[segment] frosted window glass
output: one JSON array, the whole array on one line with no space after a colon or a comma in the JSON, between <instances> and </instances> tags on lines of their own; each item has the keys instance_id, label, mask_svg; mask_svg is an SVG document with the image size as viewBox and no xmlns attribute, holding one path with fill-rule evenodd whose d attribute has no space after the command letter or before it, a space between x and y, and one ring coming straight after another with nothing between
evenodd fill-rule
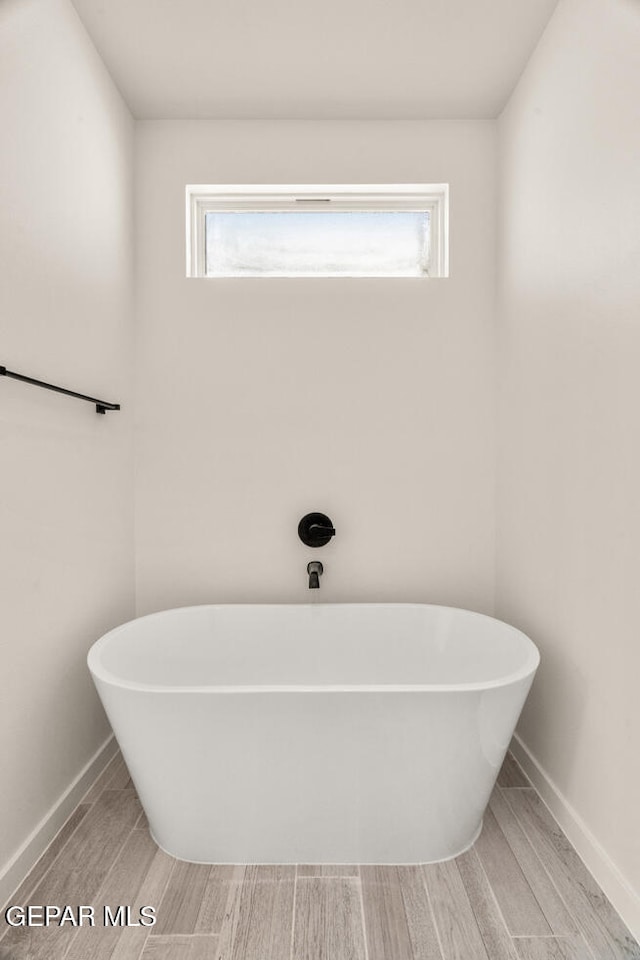
<instances>
[{"instance_id":1,"label":"frosted window glass","mask_svg":"<svg viewBox=\"0 0 640 960\"><path fill-rule=\"evenodd\" d=\"M276 212L207 212L206 217L206 277L276 276L339 276L360 277L373 276L416 277L429 275L429 213L408 211L392 212L377 211L355 212Z\"/></svg>"}]
</instances>

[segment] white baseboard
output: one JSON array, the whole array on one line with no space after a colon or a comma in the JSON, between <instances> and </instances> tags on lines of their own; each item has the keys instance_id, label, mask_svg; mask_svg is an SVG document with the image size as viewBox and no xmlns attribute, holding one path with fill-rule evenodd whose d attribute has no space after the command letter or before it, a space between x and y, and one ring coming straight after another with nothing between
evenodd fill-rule
<instances>
[{"instance_id":1,"label":"white baseboard","mask_svg":"<svg viewBox=\"0 0 640 960\"><path fill-rule=\"evenodd\" d=\"M624 921L635 938L640 942L640 896L636 893L577 812L568 801L521 738L515 734L511 747L512 752L574 847L586 866Z\"/></svg>"},{"instance_id":2,"label":"white baseboard","mask_svg":"<svg viewBox=\"0 0 640 960\"><path fill-rule=\"evenodd\" d=\"M15 854L0 871L0 904L5 904L44 852L93 783L115 754L118 747L112 734L101 746L64 792L40 821Z\"/></svg>"}]
</instances>

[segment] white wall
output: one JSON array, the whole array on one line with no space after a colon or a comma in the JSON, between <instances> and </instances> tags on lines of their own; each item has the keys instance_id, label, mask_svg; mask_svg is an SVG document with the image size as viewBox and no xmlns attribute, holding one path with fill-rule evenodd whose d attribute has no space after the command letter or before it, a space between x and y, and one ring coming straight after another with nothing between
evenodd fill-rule
<instances>
[{"instance_id":1,"label":"white wall","mask_svg":"<svg viewBox=\"0 0 640 960\"><path fill-rule=\"evenodd\" d=\"M493 601L494 512L493 343L495 178L495 125L491 123L211 122L140 122L137 137L137 293L138 299L136 489L137 600L139 613L174 605L213 601L424 600L491 610ZM185 278L184 185L219 182L451 182L451 280L189 280ZM310 509L329 513L339 532L330 545L316 552L297 539L297 521ZM326 563L319 597L308 592L305 563L314 557Z\"/></svg>"},{"instance_id":2,"label":"white wall","mask_svg":"<svg viewBox=\"0 0 640 960\"><path fill-rule=\"evenodd\" d=\"M0 379L0 582L1 608L0 751L3 773L0 795L0 871L108 736L108 727L86 669L85 652L98 634L133 613L132 434L130 371L132 349L132 121L68 0L5 0L0 6L0 306L1 342L0 363L19 372L123 403L123 411L98 417L94 407L4 378Z\"/></svg>"},{"instance_id":3,"label":"white wall","mask_svg":"<svg viewBox=\"0 0 640 960\"><path fill-rule=\"evenodd\" d=\"M610 864L609 886L626 918L640 931L640 788L638 683L640 662L640 5L632 0L562 0L499 124L502 177L499 268L501 309L499 369L501 373L497 613L528 631L542 649L542 663L519 728L522 738L567 807Z\"/></svg>"}]
</instances>

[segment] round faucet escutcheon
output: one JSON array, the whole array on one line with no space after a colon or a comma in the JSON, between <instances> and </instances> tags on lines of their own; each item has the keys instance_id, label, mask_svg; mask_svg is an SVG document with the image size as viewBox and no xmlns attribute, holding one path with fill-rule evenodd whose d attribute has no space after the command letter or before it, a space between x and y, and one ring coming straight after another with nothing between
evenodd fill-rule
<instances>
[{"instance_id":1,"label":"round faucet escutcheon","mask_svg":"<svg viewBox=\"0 0 640 960\"><path fill-rule=\"evenodd\" d=\"M306 514L300 521L298 527L298 535L301 541L306 545L310 547L320 547L326 545L336 533L333 523L327 515L317 512Z\"/></svg>"}]
</instances>

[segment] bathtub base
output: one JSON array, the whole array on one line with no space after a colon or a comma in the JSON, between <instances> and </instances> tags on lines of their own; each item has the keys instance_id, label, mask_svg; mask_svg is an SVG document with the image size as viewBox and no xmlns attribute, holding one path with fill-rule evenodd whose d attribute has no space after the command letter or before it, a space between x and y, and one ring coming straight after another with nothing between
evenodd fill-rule
<instances>
[{"instance_id":1,"label":"bathtub base","mask_svg":"<svg viewBox=\"0 0 640 960\"><path fill-rule=\"evenodd\" d=\"M168 709L165 699L152 693L131 699L130 711L123 711L123 692L118 692L121 726L115 732L158 846L179 859L207 863L422 863L450 859L469 847L476 837L512 732L502 735L504 702L497 712L501 724L494 725L496 691L471 691L463 693L325 693L247 694L214 697L175 693ZM518 692L517 709L525 691Z\"/></svg>"},{"instance_id":2,"label":"bathtub base","mask_svg":"<svg viewBox=\"0 0 640 960\"><path fill-rule=\"evenodd\" d=\"M474 846L483 829L483 822L482 820L471 841L465 846L448 856L434 860L410 861L399 862L395 861L371 862L358 861L357 863L342 859L338 861L330 861L322 856L312 858L303 862L290 863L277 860L271 861L213 861L195 860L182 857L171 851L158 842L152 831L149 831L152 839L158 848L174 859L196 864L226 866L279 865L295 865L300 866L311 865L318 866L338 863L344 866L417 866L443 862L453 859L465 853Z\"/></svg>"}]
</instances>

